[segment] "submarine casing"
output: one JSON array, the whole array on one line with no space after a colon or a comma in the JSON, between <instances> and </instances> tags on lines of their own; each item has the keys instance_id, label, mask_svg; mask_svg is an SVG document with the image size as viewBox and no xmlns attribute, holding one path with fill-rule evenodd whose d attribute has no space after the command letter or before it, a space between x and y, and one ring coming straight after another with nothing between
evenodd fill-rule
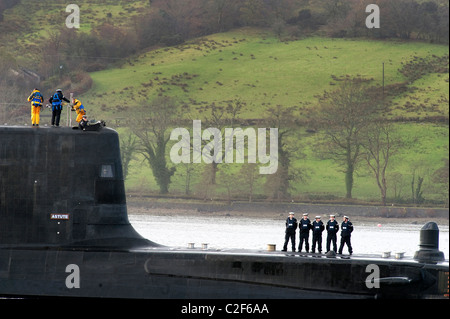
<instances>
[{"instance_id":1,"label":"submarine casing","mask_svg":"<svg viewBox=\"0 0 450 319\"><path fill-rule=\"evenodd\" d=\"M128 222L118 134L114 130L107 128L86 132L69 128L0 127L0 296L41 296L145 299L150 298L272 298L276 299L297 298L448 298L448 261L430 264L411 260L388 260L370 256L360 256L329 258L322 255L240 250L205 250L164 247L140 236ZM367 270L369 265L377 265L382 283L378 289L366 283L372 272ZM74 265L78 268L77 273L70 269ZM73 284L78 279L79 286Z\"/></svg>"}]
</instances>

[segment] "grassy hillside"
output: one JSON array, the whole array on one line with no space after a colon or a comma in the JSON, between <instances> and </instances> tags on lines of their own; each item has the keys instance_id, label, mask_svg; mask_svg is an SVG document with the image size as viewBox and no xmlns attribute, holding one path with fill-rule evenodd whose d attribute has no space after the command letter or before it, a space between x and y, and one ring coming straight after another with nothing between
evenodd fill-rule
<instances>
[{"instance_id":1,"label":"grassy hillside","mask_svg":"<svg viewBox=\"0 0 450 319\"><path fill-rule=\"evenodd\" d=\"M385 85L407 81L398 70L404 64L416 57L448 54L448 46L413 42L403 42L333 39L317 37L297 41L283 42L267 33L251 29L241 29L237 31L214 35L192 41L184 45L151 51L129 60L116 68L90 74L94 81L94 88L82 97L92 110L103 117L123 117L122 111L141 107L160 94L174 96L190 105L215 103L220 104L238 97L249 106L244 116L251 118L260 118L262 109L268 105L297 106L300 114L302 107L309 107L317 101L316 96L322 94L324 90L332 90L336 84L332 77L361 76L373 80L373 85L382 85L382 63L385 62ZM440 101L448 95L448 74L432 74L409 85L417 88L416 92L405 94L396 98L393 115L402 116L413 116L404 106L410 99L419 99L425 106L420 114L414 113L414 116L448 115L448 106Z\"/></svg>"},{"instance_id":2,"label":"grassy hillside","mask_svg":"<svg viewBox=\"0 0 450 319\"><path fill-rule=\"evenodd\" d=\"M399 71L402 66L415 59L448 54L448 46L409 42L333 39L317 37L282 43L268 32L252 29L241 29L194 40L182 46L153 50L122 63L115 68L90 74L94 81L93 89L81 97L91 115L97 118L109 119L113 126L117 118L125 119L160 94L178 97L181 102L189 105L191 114L195 118L195 107L199 105L223 104L232 99L239 98L248 104L243 116L247 118L262 118L266 107L270 105L296 106L300 118L304 109L315 107L318 96L325 90L333 90L337 86L336 78L359 75L373 80L373 85L382 85L382 62L385 62L385 86L408 81ZM410 122L396 125L407 145L393 160L390 170L391 185L388 197L410 198L412 176L425 176L423 189L425 198L436 200L442 197L431 181L431 174L443 164L442 159L448 156L448 125L443 125ZM305 171L305 183L297 182L292 193L297 200L319 198L345 197L344 174L332 161L319 159L313 150L318 137L313 134L304 133L299 140L291 141L304 152L304 158L296 160L294 166ZM413 117L448 116L448 73L432 73L408 84L409 90L394 97L390 117ZM127 184L128 191L140 193L157 192L157 186L146 163L140 159L133 162ZM379 192L369 171L362 167L355 178L354 197L364 200L378 200ZM195 165L190 189L198 196L202 196L204 189L200 186L205 165ZM171 187L171 193L183 193L185 189L185 167L178 166ZM256 184L255 195L263 196L265 178L261 177ZM236 164L231 167L221 166L224 172L231 171L237 173L241 166ZM215 190L217 194L226 194L226 188L219 180L219 184ZM235 194L245 191L236 185Z\"/></svg>"}]
</instances>

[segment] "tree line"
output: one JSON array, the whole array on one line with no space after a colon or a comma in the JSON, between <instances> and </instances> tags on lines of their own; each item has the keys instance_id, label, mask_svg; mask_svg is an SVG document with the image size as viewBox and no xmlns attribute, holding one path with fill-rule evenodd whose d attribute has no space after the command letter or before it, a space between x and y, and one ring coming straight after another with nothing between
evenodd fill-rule
<instances>
[{"instance_id":1,"label":"tree line","mask_svg":"<svg viewBox=\"0 0 450 319\"><path fill-rule=\"evenodd\" d=\"M310 110L303 121L298 118L295 108L278 105L266 108L264 119L266 127L277 127L279 131L278 138L278 171L274 174L263 176L259 175L257 167L262 163L247 163L240 166L227 165L222 161L198 166L188 163L175 165L168 158L171 130L179 125L184 125L180 118L186 119L187 110L183 109L182 103L171 97L158 97L145 108L146 116L151 120L134 119L127 134L121 135L122 160L126 179L131 161L140 153L151 169L161 194L168 194L175 171L184 178L185 194L190 195L192 181L195 175L201 188L197 190L205 200L217 195L214 191L219 185L225 193L228 200L238 197L246 196L250 201L254 199L256 183L263 183L264 198L272 200L291 200L295 194L297 185L310 179L308 170L301 166L299 159L304 158L302 151L302 140L305 130L317 135L317 143L314 147L314 157L333 161L343 172L342 187L345 188L346 199L351 200L354 187L354 175L363 168L369 171L373 181L379 191L380 202L385 206L388 201L388 189L394 189L394 200L400 200L399 173L393 172L392 161L407 145L393 123L384 117L387 107L378 87L371 86L369 81L361 78L345 79L336 90L324 93L318 100L316 108ZM240 115L247 105L238 99L230 101L227 106L208 105L200 115L205 127L219 128L223 135L225 128L241 127ZM424 176L412 167L411 196L409 202L416 204L424 204L423 187ZM432 173L431 180L443 189L448 190L448 158L444 158L442 167ZM448 195L443 194L443 200L448 206Z\"/></svg>"},{"instance_id":2,"label":"tree line","mask_svg":"<svg viewBox=\"0 0 450 319\"><path fill-rule=\"evenodd\" d=\"M439 43L448 43L449 27L449 6L448 1L431 0L427 1L409 0L317 0L313 1L309 0L186 0L181 3L175 0L154 0L150 2L154 9L150 14L140 17L136 22L136 30L143 46L156 44L162 42L168 45L177 44L189 38L225 31L238 27L247 26L273 28L276 33L284 34L289 37L306 36L318 30L324 30L328 35L338 37L356 37L418 39ZM365 9L368 4L378 4L382 23L379 29L368 29L365 24L366 14Z\"/></svg>"}]
</instances>

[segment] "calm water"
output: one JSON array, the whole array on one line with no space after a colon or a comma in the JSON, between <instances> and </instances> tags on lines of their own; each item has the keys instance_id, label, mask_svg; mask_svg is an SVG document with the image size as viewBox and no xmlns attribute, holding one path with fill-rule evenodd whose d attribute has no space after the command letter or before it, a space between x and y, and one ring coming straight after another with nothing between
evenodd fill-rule
<instances>
[{"instance_id":1,"label":"calm water","mask_svg":"<svg viewBox=\"0 0 450 319\"><path fill-rule=\"evenodd\" d=\"M144 237L162 245L177 247L187 247L188 243L195 243L195 247L200 248L202 243L208 243L208 248L228 248L267 249L267 244L275 244L277 250L281 250L284 242L284 220L264 219L241 217L233 217L221 216L217 217L207 216L163 216L130 214L129 219L136 230ZM422 224L415 225L411 224L387 224L379 226L375 223L359 223L353 222L355 228L352 234L352 244L354 253L380 254L385 251L398 252L405 252L405 256L412 257L419 247L419 234ZM445 258L448 259L449 251L449 226L439 225L440 233L439 250L445 253ZM326 231L323 235L323 251L325 253ZM312 243L312 235L310 235L310 247ZM345 246L344 254L348 252ZM338 247L340 239L338 233ZM298 242L298 230L297 232L297 244Z\"/></svg>"}]
</instances>

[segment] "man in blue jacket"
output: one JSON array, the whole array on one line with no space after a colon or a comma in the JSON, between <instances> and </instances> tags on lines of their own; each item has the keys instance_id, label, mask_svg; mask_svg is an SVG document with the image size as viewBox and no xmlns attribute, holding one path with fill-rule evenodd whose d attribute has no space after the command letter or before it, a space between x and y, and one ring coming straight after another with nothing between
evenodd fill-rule
<instances>
[{"instance_id":1,"label":"man in blue jacket","mask_svg":"<svg viewBox=\"0 0 450 319\"><path fill-rule=\"evenodd\" d=\"M341 225L341 242L339 250L339 254L342 254L343 248L345 243L347 245L350 256L351 255L353 251L351 244L351 234L353 230L353 226L351 222L350 223L349 218L348 216L344 216L343 221Z\"/></svg>"},{"instance_id":2,"label":"man in blue jacket","mask_svg":"<svg viewBox=\"0 0 450 319\"><path fill-rule=\"evenodd\" d=\"M55 94L49 99L49 103L51 103L52 113L52 119L51 123L53 127L54 126L59 127L61 113L62 111L62 102L65 101L70 104L70 101L66 98L64 96L61 89L57 89Z\"/></svg>"}]
</instances>

